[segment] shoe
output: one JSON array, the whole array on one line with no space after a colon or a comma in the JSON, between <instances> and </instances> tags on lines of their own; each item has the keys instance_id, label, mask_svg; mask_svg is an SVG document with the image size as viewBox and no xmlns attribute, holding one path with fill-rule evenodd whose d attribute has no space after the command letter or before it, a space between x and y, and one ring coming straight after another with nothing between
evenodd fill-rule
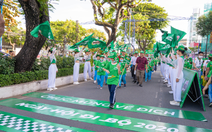
<instances>
[{"instance_id":1,"label":"shoe","mask_svg":"<svg viewBox=\"0 0 212 132\"><path fill-rule=\"evenodd\" d=\"M107 85L107 83L104 84Z\"/></svg>"},{"instance_id":2,"label":"shoe","mask_svg":"<svg viewBox=\"0 0 212 132\"><path fill-rule=\"evenodd\" d=\"M93 80L91 77L88 79Z\"/></svg>"},{"instance_id":3,"label":"shoe","mask_svg":"<svg viewBox=\"0 0 212 132\"><path fill-rule=\"evenodd\" d=\"M93 82L96 84L96 81Z\"/></svg>"},{"instance_id":4,"label":"shoe","mask_svg":"<svg viewBox=\"0 0 212 132\"><path fill-rule=\"evenodd\" d=\"M114 108L114 104L110 104L109 108L113 109Z\"/></svg>"},{"instance_id":5,"label":"shoe","mask_svg":"<svg viewBox=\"0 0 212 132\"><path fill-rule=\"evenodd\" d=\"M209 107L212 107L212 101L209 105Z\"/></svg>"},{"instance_id":6,"label":"shoe","mask_svg":"<svg viewBox=\"0 0 212 132\"><path fill-rule=\"evenodd\" d=\"M99 88L102 89L102 87Z\"/></svg>"},{"instance_id":7,"label":"shoe","mask_svg":"<svg viewBox=\"0 0 212 132\"><path fill-rule=\"evenodd\" d=\"M53 91L53 88L47 88L48 91Z\"/></svg>"},{"instance_id":8,"label":"shoe","mask_svg":"<svg viewBox=\"0 0 212 132\"><path fill-rule=\"evenodd\" d=\"M140 82L137 82L137 86L139 83Z\"/></svg>"},{"instance_id":9,"label":"shoe","mask_svg":"<svg viewBox=\"0 0 212 132\"><path fill-rule=\"evenodd\" d=\"M72 84L78 85L79 83L80 82L75 82Z\"/></svg>"},{"instance_id":10,"label":"shoe","mask_svg":"<svg viewBox=\"0 0 212 132\"><path fill-rule=\"evenodd\" d=\"M180 102L174 101L170 101L170 105L179 106L180 106Z\"/></svg>"},{"instance_id":11,"label":"shoe","mask_svg":"<svg viewBox=\"0 0 212 132\"><path fill-rule=\"evenodd\" d=\"M204 98L208 98L209 96L206 94L203 95Z\"/></svg>"},{"instance_id":12,"label":"shoe","mask_svg":"<svg viewBox=\"0 0 212 132\"><path fill-rule=\"evenodd\" d=\"M86 81L87 81L87 79L83 80Z\"/></svg>"},{"instance_id":13,"label":"shoe","mask_svg":"<svg viewBox=\"0 0 212 132\"><path fill-rule=\"evenodd\" d=\"M124 87L126 87L126 84L124 84Z\"/></svg>"},{"instance_id":14,"label":"shoe","mask_svg":"<svg viewBox=\"0 0 212 132\"><path fill-rule=\"evenodd\" d=\"M54 87L53 90L57 90L59 88Z\"/></svg>"},{"instance_id":15,"label":"shoe","mask_svg":"<svg viewBox=\"0 0 212 132\"><path fill-rule=\"evenodd\" d=\"M166 80L164 82L163 80L164 84L169 82Z\"/></svg>"},{"instance_id":16,"label":"shoe","mask_svg":"<svg viewBox=\"0 0 212 132\"><path fill-rule=\"evenodd\" d=\"M173 91L169 91L170 94L173 94Z\"/></svg>"},{"instance_id":17,"label":"shoe","mask_svg":"<svg viewBox=\"0 0 212 132\"><path fill-rule=\"evenodd\" d=\"M138 85L141 87L142 87L142 84Z\"/></svg>"},{"instance_id":18,"label":"shoe","mask_svg":"<svg viewBox=\"0 0 212 132\"><path fill-rule=\"evenodd\" d=\"M135 79L133 82L136 83Z\"/></svg>"},{"instance_id":19,"label":"shoe","mask_svg":"<svg viewBox=\"0 0 212 132\"><path fill-rule=\"evenodd\" d=\"M121 88L121 86L117 87L120 88Z\"/></svg>"},{"instance_id":20,"label":"shoe","mask_svg":"<svg viewBox=\"0 0 212 132\"><path fill-rule=\"evenodd\" d=\"M172 86L168 84L167 85L168 88Z\"/></svg>"}]
</instances>

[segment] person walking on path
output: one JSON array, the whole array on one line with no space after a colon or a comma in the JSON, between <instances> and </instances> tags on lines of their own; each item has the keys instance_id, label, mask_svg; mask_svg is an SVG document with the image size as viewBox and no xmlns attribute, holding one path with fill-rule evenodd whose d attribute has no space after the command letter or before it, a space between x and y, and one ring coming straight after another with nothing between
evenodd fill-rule
<instances>
[{"instance_id":1,"label":"person walking on path","mask_svg":"<svg viewBox=\"0 0 212 132\"><path fill-rule=\"evenodd\" d=\"M144 58L144 51L141 51L140 54L141 55L137 58L135 67L137 80L137 85L138 83L141 88L142 86L143 80L145 72L145 69L147 73L148 71L148 67L147 66L148 62L146 58L145 56Z\"/></svg>"},{"instance_id":2,"label":"person walking on path","mask_svg":"<svg viewBox=\"0 0 212 132\"><path fill-rule=\"evenodd\" d=\"M136 60L138 56L138 51L136 51L135 50L134 55L131 59L132 66L131 69L131 73L133 78L133 82L136 82L136 75L134 73L136 62Z\"/></svg>"},{"instance_id":3,"label":"person walking on path","mask_svg":"<svg viewBox=\"0 0 212 132\"><path fill-rule=\"evenodd\" d=\"M87 72L88 74L90 79L92 80L91 75L91 63L90 65L91 55L92 55L88 49L86 49L85 52L84 61L85 59L84 70L84 78L86 82L87 80Z\"/></svg>"},{"instance_id":4,"label":"person walking on path","mask_svg":"<svg viewBox=\"0 0 212 132\"><path fill-rule=\"evenodd\" d=\"M102 69L107 72L109 74L108 77L107 82L110 95L109 98L110 102L110 106L109 106L112 110L114 107L114 106L116 98L116 92L117 86L119 82L119 75L121 74L120 67L119 63L115 60L116 58L116 56L112 55L107 58L111 58L111 62L108 63L105 68Z\"/></svg>"}]
</instances>

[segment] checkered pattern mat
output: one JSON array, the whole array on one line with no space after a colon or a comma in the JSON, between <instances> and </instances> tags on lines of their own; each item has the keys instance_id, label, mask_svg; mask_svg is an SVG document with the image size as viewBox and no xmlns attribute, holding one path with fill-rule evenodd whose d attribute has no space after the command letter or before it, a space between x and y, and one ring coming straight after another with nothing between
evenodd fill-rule
<instances>
[{"instance_id":1,"label":"checkered pattern mat","mask_svg":"<svg viewBox=\"0 0 212 132\"><path fill-rule=\"evenodd\" d=\"M11 128L25 132L76 132L76 131L65 129L60 127L56 127L54 126L32 121L19 118L10 116L9 115L1 114L0 115L0 126L7 126L5 127Z\"/></svg>"}]
</instances>

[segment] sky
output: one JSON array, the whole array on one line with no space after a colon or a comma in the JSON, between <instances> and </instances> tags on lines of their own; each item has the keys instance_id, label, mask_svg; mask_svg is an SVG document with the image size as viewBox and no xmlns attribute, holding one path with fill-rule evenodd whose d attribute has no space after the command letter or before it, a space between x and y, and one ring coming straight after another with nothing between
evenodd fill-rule
<instances>
[{"instance_id":1,"label":"sky","mask_svg":"<svg viewBox=\"0 0 212 132\"><path fill-rule=\"evenodd\" d=\"M59 20L64 21L68 19L75 20L79 20L80 24L82 22L86 22L93 21L93 11L92 6L90 2L90 0L60 0L57 5L56 3L54 6L56 8L53 13L52 11L50 14L50 21L54 21ZM207 3L212 2L212 0L152 0L152 2L164 8L170 17L171 16L188 17L192 16L193 8L200 8L200 9L201 14L203 14L204 8L204 4ZM178 29L183 31L188 32L188 20L179 20L177 21L171 21L168 27L164 29L170 32L170 26L172 26ZM103 28L103 27L95 25L96 24L90 24L88 25L81 25L85 28L95 28L105 32ZM161 41L161 35L160 31L157 31L157 41ZM18 18L18 20L21 20L23 24L21 25L24 26L24 18ZM187 36L183 37L186 38Z\"/></svg>"}]
</instances>

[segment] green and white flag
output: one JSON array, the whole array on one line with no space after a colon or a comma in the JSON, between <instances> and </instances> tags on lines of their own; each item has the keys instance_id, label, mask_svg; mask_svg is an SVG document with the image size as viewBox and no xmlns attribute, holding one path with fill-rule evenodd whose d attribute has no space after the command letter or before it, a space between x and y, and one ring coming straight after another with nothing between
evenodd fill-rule
<instances>
[{"instance_id":1,"label":"green and white flag","mask_svg":"<svg viewBox=\"0 0 212 132\"><path fill-rule=\"evenodd\" d=\"M80 46L85 46L92 42L93 38L92 39L93 34L89 35L91 36L86 37L82 40L79 42L74 44L73 46L77 47Z\"/></svg>"},{"instance_id":2,"label":"green and white flag","mask_svg":"<svg viewBox=\"0 0 212 132\"><path fill-rule=\"evenodd\" d=\"M182 38L187 34L185 32L172 27L171 28L171 34L174 34L174 37L173 41L174 41L172 45L172 47L176 47L177 46L179 41L183 39Z\"/></svg>"},{"instance_id":3,"label":"green and white flag","mask_svg":"<svg viewBox=\"0 0 212 132\"><path fill-rule=\"evenodd\" d=\"M154 54L154 51L152 50L146 50L146 54Z\"/></svg>"},{"instance_id":4,"label":"green and white flag","mask_svg":"<svg viewBox=\"0 0 212 132\"><path fill-rule=\"evenodd\" d=\"M95 38L92 38L91 42L88 43L88 47L89 49L98 48L104 49L106 46L106 42L103 41Z\"/></svg>"},{"instance_id":5,"label":"green and white flag","mask_svg":"<svg viewBox=\"0 0 212 132\"><path fill-rule=\"evenodd\" d=\"M49 39L54 39L54 37L50 26L49 21L44 21L46 22L42 23L33 29L30 33L33 37L38 38L39 31L44 37L45 37Z\"/></svg>"}]
</instances>

